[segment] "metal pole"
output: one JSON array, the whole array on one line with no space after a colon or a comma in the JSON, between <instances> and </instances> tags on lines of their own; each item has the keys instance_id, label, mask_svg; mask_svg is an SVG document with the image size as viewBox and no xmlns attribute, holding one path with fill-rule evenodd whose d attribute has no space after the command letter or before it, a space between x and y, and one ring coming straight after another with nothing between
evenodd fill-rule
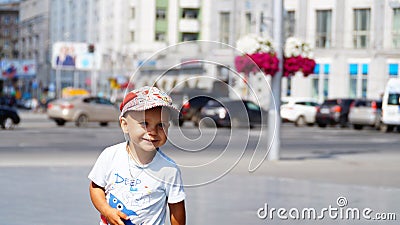
<instances>
[{"instance_id":1,"label":"metal pole","mask_svg":"<svg viewBox=\"0 0 400 225\"><path fill-rule=\"evenodd\" d=\"M272 77L271 82L272 93L269 111L268 124L268 133L271 146L268 156L268 160L279 160L281 123L280 114L281 84L281 80L283 72L283 29L282 31L283 23L283 0L274 0L274 6L273 37L275 44L278 60L279 58L279 71Z\"/></svg>"},{"instance_id":2,"label":"metal pole","mask_svg":"<svg viewBox=\"0 0 400 225\"><path fill-rule=\"evenodd\" d=\"M74 71L74 86L73 84L74 88L79 88L79 75L77 70L75 68Z\"/></svg>"},{"instance_id":3,"label":"metal pole","mask_svg":"<svg viewBox=\"0 0 400 225\"><path fill-rule=\"evenodd\" d=\"M61 71L58 65L57 64L56 73L56 96L57 98L61 98L61 73L60 75Z\"/></svg>"}]
</instances>

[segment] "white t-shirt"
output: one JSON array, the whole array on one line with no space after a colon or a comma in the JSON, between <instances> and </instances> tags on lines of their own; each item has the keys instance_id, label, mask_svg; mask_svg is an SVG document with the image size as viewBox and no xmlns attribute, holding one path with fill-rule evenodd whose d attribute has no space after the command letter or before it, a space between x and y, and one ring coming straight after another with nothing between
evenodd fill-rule
<instances>
[{"instance_id":1,"label":"white t-shirt","mask_svg":"<svg viewBox=\"0 0 400 225\"><path fill-rule=\"evenodd\" d=\"M127 143L123 142L107 148L101 153L88 177L97 185L105 188L107 202L114 208L116 208L128 215L131 221L128 220L125 224L133 224L137 225L142 224L163 225L165 221L167 203L177 203L183 201L185 198L181 173L176 163L158 149L156 154L152 161L148 164L140 166L130 157L126 149Z\"/></svg>"}]
</instances>

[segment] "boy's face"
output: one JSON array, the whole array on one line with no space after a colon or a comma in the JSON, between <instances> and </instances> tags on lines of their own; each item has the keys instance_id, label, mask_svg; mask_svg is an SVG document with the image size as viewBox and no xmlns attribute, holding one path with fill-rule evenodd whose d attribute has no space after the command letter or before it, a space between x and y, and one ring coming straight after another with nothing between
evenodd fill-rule
<instances>
[{"instance_id":1,"label":"boy's face","mask_svg":"<svg viewBox=\"0 0 400 225\"><path fill-rule=\"evenodd\" d=\"M121 127L124 133L128 133L131 141L135 148L140 148L140 150L149 151L153 151L157 148L165 144L167 137L167 133L169 125L169 114L168 110L164 109L163 111L161 107L157 107L144 111L130 111L125 114L125 116L120 119Z\"/></svg>"}]
</instances>

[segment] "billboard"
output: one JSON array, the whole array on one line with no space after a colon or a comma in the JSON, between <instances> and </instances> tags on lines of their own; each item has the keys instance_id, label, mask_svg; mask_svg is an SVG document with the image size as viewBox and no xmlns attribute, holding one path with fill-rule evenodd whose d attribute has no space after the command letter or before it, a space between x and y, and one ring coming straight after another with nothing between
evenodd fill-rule
<instances>
[{"instance_id":1,"label":"billboard","mask_svg":"<svg viewBox=\"0 0 400 225\"><path fill-rule=\"evenodd\" d=\"M35 76L36 74L36 68L37 66L35 60L31 59L27 60L19 60L3 59L5 60L1 60L0 64L2 77L5 78L24 77Z\"/></svg>"},{"instance_id":2,"label":"billboard","mask_svg":"<svg viewBox=\"0 0 400 225\"><path fill-rule=\"evenodd\" d=\"M53 44L52 53L52 68L56 69L73 70L75 69L80 70L87 70L98 69L100 62L100 55L98 52L90 53L89 50L89 45L91 45L87 43L75 42L57 42Z\"/></svg>"}]
</instances>

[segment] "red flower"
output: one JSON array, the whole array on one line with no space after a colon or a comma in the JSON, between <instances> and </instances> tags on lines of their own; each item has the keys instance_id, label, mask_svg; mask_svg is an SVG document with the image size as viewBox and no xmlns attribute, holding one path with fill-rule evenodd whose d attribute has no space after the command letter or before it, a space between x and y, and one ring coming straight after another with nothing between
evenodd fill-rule
<instances>
[{"instance_id":1,"label":"red flower","mask_svg":"<svg viewBox=\"0 0 400 225\"><path fill-rule=\"evenodd\" d=\"M303 56L299 56L295 57L285 58L284 65L284 76L287 77L295 74L296 72L301 71L305 77L313 73L315 65L316 65L315 61L313 59L305 58L301 57Z\"/></svg>"},{"instance_id":2,"label":"red flower","mask_svg":"<svg viewBox=\"0 0 400 225\"><path fill-rule=\"evenodd\" d=\"M245 55L241 56L236 56L235 59L235 65L236 69L238 72L242 72L246 74L248 74L251 72L256 70L256 67L254 63L248 55Z\"/></svg>"},{"instance_id":3,"label":"red flower","mask_svg":"<svg viewBox=\"0 0 400 225\"><path fill-rule=\"evenodd\" d=\"M246 74L250 72L256 72L260 69L266 74L272 75L273 76L278 71L279 67L279 61L275 54L265 53L253 53L255 54L240 56L236 56L235 59L235 66L238 72L242 72Z\"/></svg>"}]
</instances>

